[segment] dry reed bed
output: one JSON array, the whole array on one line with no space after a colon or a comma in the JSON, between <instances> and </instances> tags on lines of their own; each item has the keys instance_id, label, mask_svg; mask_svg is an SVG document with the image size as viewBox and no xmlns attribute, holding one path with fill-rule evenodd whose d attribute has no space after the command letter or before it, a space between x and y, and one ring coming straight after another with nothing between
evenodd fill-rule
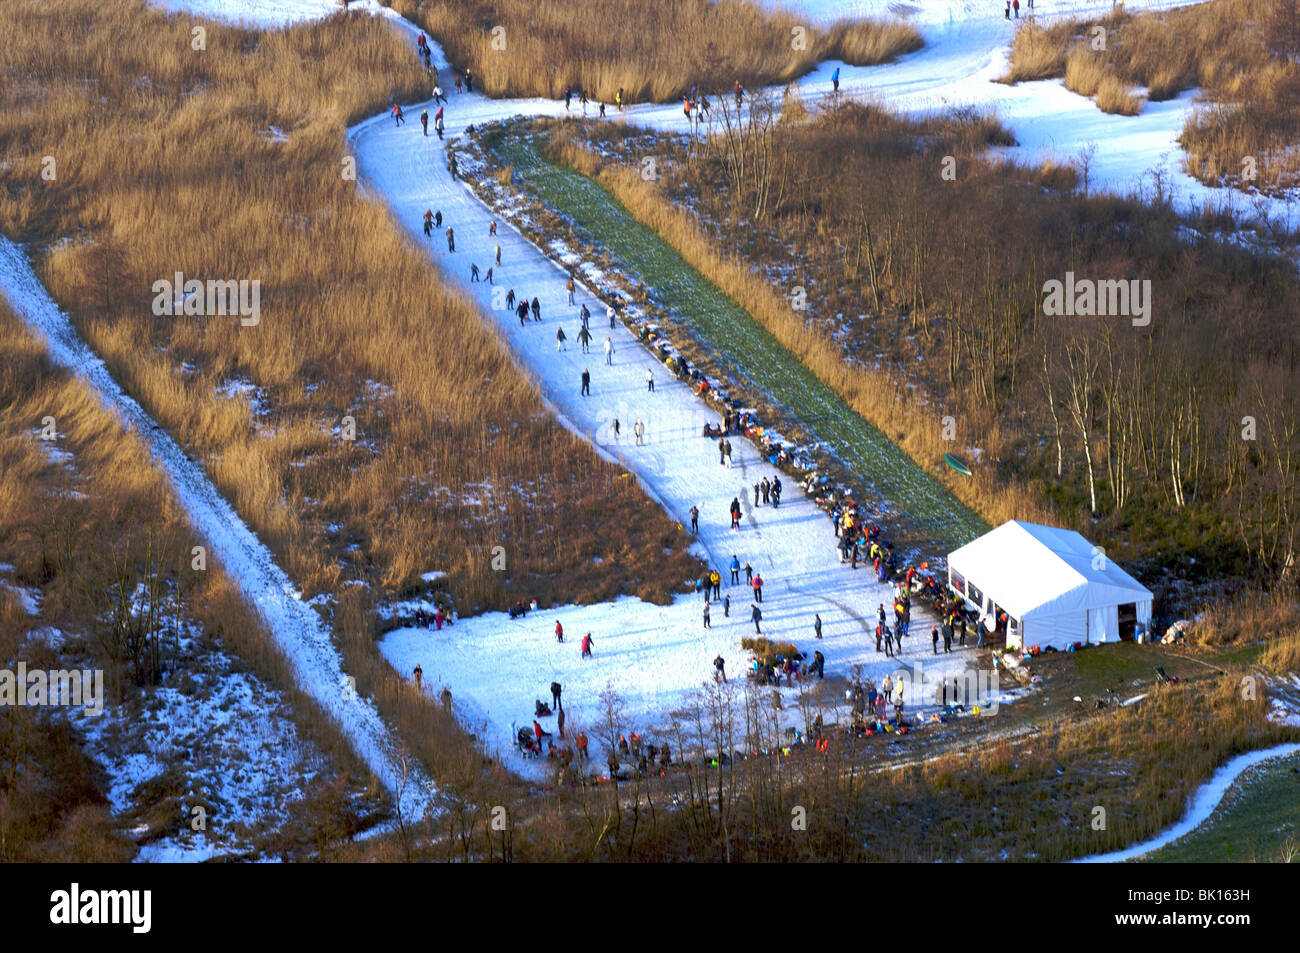
<instances>
[{"instance_id":1,"label":"dry reed bed","mask_svg":"<svg viewBox=\"0 0 1300 953\"><path fill-rule=\"evenodd\" d=\"M748 87L786 83L808 72L822 59L842 59L855 66L880 63L922 47L920 36L911 26L892 20L840 21L822 30L787 12L764 10L750 0L682 0L665 5L631 0L571 0L541 3L531 0L384 0L389 6L426 29L442 45L455 69L471 69L478 87L491 96L560 96L566 88L585 90L594 99L613 104L618 89L624 89L625 102L667 101L698 87L707 92L728 91L736 80Z\"/></svg>"}]
</instances>

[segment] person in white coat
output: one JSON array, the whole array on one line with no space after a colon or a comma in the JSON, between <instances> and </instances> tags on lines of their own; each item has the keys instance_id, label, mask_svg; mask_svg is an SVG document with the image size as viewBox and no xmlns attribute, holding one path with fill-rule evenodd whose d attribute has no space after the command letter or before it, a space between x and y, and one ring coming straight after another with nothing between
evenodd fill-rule
<instances>
[{"instance_id":1,"label":"person in white coat","mask_svg":"<svg viewBox=\"0 0 1300 953\"><path fill-rule=\"evenodd\" d=\"M612 357L614 350L614 348L611 337L607 337L604 345L605 359L605 363L608 365L612 365Z\"/></svg>"}]
</instances>

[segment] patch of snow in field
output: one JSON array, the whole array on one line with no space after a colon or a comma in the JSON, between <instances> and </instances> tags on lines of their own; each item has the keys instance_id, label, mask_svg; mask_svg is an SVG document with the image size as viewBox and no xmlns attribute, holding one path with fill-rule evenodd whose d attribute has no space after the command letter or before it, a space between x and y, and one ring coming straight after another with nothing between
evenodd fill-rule
<instances>
[{"instance_id":1,"label":"patch of snow in field","mask_svg":"<svg viewBox=\"0 0 1300 953\"><path fill-rule=\"evenodd\" d=\"M1269 721L1279 725L1294 727L1300 727L1300 714L1281 700L1276 698L1271 701L1270 710L1267 716Z\"/></svg>"},{"instance_id":2,"label":"patch of snow in field","mask_svg":"<svg viewBox=\"0 0 1300 953\"><path fill-rule=\"evenodd\" d=\"M35 616L40 614L39 603L41 595L40 590L33 588L22 587L6 581L0 581L0 586L12 593L22 609L28 615Z\"/></svg>"},{"instance_id":3,"label":"patch of snow in field","mask_svg":"<svg viewBox=\"0 0 1300 953\"><path fill-rule=\"evenodd\" d=\"M261 388L246 379L238 378L233 378L214 388L217 397L227 400L242 398L248 405L253 416L262 416L265 412L265 398Z\"/></svg>"},{"instance_id":4,"label":"patch of snow in field","mask_svg":"<svg viewBox=\"0 0 1300 953\"><path fill-rule=\"evenodd\" d=\"M183 803L181 832L146 845L138 860L203 860L220 853L241 852L251 846L243 830L278 825L288 819L290 805L324 760L302 741L286 716L283 698L253 676L231 670L232 658L218 652L205 654L202 673L183 672L177 685L148 689L136 703L108 707L102 717L74 720L82 729L87 753L104 767L109 780L107 794L115 814L122 815L138 808L149 811L148 794L142 804L136 790L163 775L174 774L194 803ZM196 805L206 811L207 830L194 832L188 822Z\"/></svg>"}]
</instances>

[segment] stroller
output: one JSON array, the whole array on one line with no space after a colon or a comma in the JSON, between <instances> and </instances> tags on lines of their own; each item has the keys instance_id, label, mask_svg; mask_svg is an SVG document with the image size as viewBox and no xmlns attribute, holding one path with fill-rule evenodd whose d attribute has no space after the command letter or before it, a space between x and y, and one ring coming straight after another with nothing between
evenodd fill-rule
<instances>
[{"instance_id":1,"label":"stroller","mask_svg":"<svg viewBox=\"0 0 1300 953\"><path fill-rule=\"evenodd\" d=\"M520 728L515 743L524 758L539 758L542 753L541 747L532 730L528 728Z\"/></svg>"}]
</instances>

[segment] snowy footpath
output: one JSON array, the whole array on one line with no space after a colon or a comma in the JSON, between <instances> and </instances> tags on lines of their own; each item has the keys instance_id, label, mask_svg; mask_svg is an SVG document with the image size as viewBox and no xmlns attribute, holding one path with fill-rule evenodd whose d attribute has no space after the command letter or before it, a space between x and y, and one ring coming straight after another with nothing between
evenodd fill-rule
<instances>
[{"instance_id":1,"label":"snowy footpath","mask_svg":"<svg viewBox=\"0 0 1300 953\"><path fill-rule=\"evenodd\" d=\"M306 603L270 553L208 479L201 466L189 457L114 380L102 362L78 336L67 314L61 311L37 277L21 248L0 235L0 291L18 316L44 343L53 361L87 381L102 402L145 442L157 466L166 474L201 541L260 614L280 649L291 664L301 687L337 724L358 755L392 794L400 788L392 737L373 705L355 691L327 629L314 609ZM402 807L407 817L419 816L432 805L434 790L428 779L417 773L407 782Z\"/></svg>"}]
</instances>

